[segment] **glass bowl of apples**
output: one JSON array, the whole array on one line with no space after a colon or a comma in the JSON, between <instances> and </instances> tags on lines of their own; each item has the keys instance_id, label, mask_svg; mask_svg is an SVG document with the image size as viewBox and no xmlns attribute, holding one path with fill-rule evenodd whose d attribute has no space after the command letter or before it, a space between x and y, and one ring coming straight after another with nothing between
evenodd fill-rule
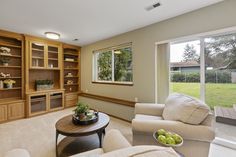
<instances>
[{"instance_id":1,"label":"glass bowl of apples","mask_svg":"<svg viewBox=\"0 0 236 157\"><path fill-rule=\"evenodd\" d=\"M153 133L153 136L156 141L161 145L169 147L178 147L183 145L183 138L179 135L175 133L168 131L167 131L163 129L159 129L159 130Z\"/></svg>"}]
</instances>

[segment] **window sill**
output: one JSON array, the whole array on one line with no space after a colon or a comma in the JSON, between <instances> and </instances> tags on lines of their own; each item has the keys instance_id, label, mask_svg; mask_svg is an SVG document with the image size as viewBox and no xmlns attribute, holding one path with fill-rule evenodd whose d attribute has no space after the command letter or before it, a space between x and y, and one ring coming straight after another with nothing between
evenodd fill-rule
<instances>
[{"instance_id":1,"label":"window sill","mask_svg":"<svg viewBox=\"0 0 236 157\"><path fill-rule=\"evenodd\" d=\"M133 82L126 83L120 82L112 82L98 81L92 81L92 83L97 84L101 84L114 85L128 86L133 86Z\"/></svg>"}]
</instances>

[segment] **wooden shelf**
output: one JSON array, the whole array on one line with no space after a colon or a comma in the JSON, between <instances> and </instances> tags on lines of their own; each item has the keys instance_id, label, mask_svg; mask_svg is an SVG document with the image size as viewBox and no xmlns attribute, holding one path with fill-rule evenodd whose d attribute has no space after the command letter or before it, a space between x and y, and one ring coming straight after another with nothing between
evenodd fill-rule
<instances>
[{"instance_id":1,"label":"wooden shelf","mask_svg":"<svg viewBox=\"0 0 236 157\"><path fill-rule=\"evenodd\" d=\"M22 101L25 101L20 98L22 97L12 97L10 98L6 98L0 99L0 104L4 103L5 104L7 102Z\"/></svg>"},{"instance_id":2,"label":"wooden shelf","mask_svg":"<svg viewBox=\"0 0 236 157\"><path fill-rule=\"evenodd\" d=\"M58 51L48 51L48 53L53 53L58 54Z\"/></svg>"},{"instance_id":3,"label":"wooden shelf","mask_svg":"<svg viewBox=\"0 0 236 157\"><path fill-rule=\"evenodd\" d=\"M4 66L0 65L0 68L21 68L21 66Z\"/></svg>"},{"instance_id":4,"label":"wooden shelf","mask_svg":"<svg viewBox=\"0 0 236 157\"><path fill-rule=\"evenodd\" d=\"M21 56L17 55L6 55L0 54L0 56L8 57L17 58L21 58Z\"/></svg>"},{"instance_id":5,"label":"wooden shelf","mask_svg":"<svg viewBox=\"0 0 236 157\"><path fill-rule=\"evenodd\" d=\"M17 48L21 49L21 46L15 45L14 45L0 41L0 46L4 46L8 47Z\"/></svg>"},{"instance_id":6,"label":"wooden shelf","mask_svg":"<svg viewBox=\"0 0 236 157\"><path fill-rule=\"evenodd\" d=\"M34 59L39 59L43 60L44 58L43 57L33 56L31 57Z\"/></svg>"},{"instance_id":7,"label":"wooden shelf","mask_svg":"<svg viewBox=\"0 0 236 157\"><path fill-rule=\"evenodd\" d=\"M80 84L78 84L63 84L66 86L76 86Z\"/></svg>"},{"instance_id":8,"label":"wooden shelf","mask_svg":"<svg viewBox=\"0 0 236 157\"><path fill-rule=\"evenodd\" d=\"M44 52L44 50L35 48L32 48L32 51Z\"/></svg>"},{"instance_id":9,"label":"wooden shelf","mask_svg":"<svg viewBox=\"0 0 236 157\"><path fill-rule=\"evenodd\" d=\"M60 70L60 68L51 68L37 67L32 67L29 69L34 70Z\"/></svg>"},{"instance_id":10,"label":"wooden shelf","mask_svg":"<svg viewBox=\"0 0 236 157\"><path fill-rule=\"evenodd\" d=\"M71 77L66 76L63 78L78 78L78 76L69 76Z\"/></svg>"},{"instance_id":11,"label":"wooden shelf","mask_svg":"<svg viewBox=\"0 0 236 157\"><path fill-rule=\"evenodd\" d=\"M48 58L48 60L53 60L58 61L58 58Z\"/></svg>"},{"instance_id":12,"label":"wooden shelf","mask_svg":"<svg viewBox=\"0 0 236 157\"><path fill-rule=\"evenodd\" d=\"M64 60L64 62L69 62L74 63L78 63L78 61L70 61Z\"/></svg>"},{"instance_id":13,"label":"wooden shelf","mask_svg":"<svg viewBox=\"0 0 236 157\"><path fill-rule=\"evenodd\" d=\"M64 55L76 56L77 58L78 54L76 54L65 52Z\"/></svg>"},{"instance_id":14,"label":"wooden shelf","mask_svg":"<svg viewBox=\"0 0 236 157\"><path fill-rule=\"evenodd\" d=\"M80 70L77 68L63 68L66 70Z\"/></svg>"},{"instance_id":15,"label":"wooden shelf","mask_svg":"<svg viewBox=\"0 0 236 157\"><path fill-rule=\"evenodd\" d=\"M0 79L21 79L23 77L0 77Z\"/></svg>"},{"instance_id":16,"label":"wooden shelf","mask_svg":"<svg viewBox=\"0 0 236 157\"><path fill-rule=\"evenodd\" d=\"M4 88L0 89L0 91L4 91L13 90L18 90L22 88L20 87L14 87L12 88Z\"/></svg>"}]
</instances>

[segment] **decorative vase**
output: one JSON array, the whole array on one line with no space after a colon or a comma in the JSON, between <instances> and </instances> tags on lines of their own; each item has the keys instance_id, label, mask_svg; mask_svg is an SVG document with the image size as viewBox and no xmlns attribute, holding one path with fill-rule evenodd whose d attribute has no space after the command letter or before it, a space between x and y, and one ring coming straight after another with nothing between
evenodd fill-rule
<instances>
[{"instance_id":1,"label":"decorative vase","mask_svg":"<svg viewBox=\"0 0 236 157\"><path fill-rule=\"evenodd\" d=\"M85 113L82 113L78 114L80 120L84 118L86 116Z\"/></svg>"},{"instance_id":2,"label":"decorative vase","mask_svg":"<svg viewBox=\"0 0 236 157\"><path fill-rule=\"evenodd\" d=\"M8 82L8 84L4 83L4 88L10 89L13 88L13 84L9 84Z\"/></svg>"},{"instance_id":3,"label":"decorative vase","mask_svg":"<svg viewBox=\"0 0 236 157\"><path fill-rule=\"evenodd\" d=\"M8 66L10 64L6 63L3 63L3 66Z\"/></svg>"}]
</instances>

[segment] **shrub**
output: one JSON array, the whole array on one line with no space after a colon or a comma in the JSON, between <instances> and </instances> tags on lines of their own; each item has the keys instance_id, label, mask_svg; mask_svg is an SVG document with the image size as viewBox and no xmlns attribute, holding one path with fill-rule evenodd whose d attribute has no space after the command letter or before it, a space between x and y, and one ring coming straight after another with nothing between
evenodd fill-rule
<instances>
[{"instance_id":1,"label":"shrub","mask_svg":"<svg viewBox=\"0 0 236 157\"><path fill-rule=\"evenodd\" d=\"M231 83L231 73L230 71L222 70L207 70L205 75L205 79L206 83ZM192 72L190 73L171 73L171 81L174 82L200 82L200 73L198 72Z\"/></svg>"}]
</instances>

